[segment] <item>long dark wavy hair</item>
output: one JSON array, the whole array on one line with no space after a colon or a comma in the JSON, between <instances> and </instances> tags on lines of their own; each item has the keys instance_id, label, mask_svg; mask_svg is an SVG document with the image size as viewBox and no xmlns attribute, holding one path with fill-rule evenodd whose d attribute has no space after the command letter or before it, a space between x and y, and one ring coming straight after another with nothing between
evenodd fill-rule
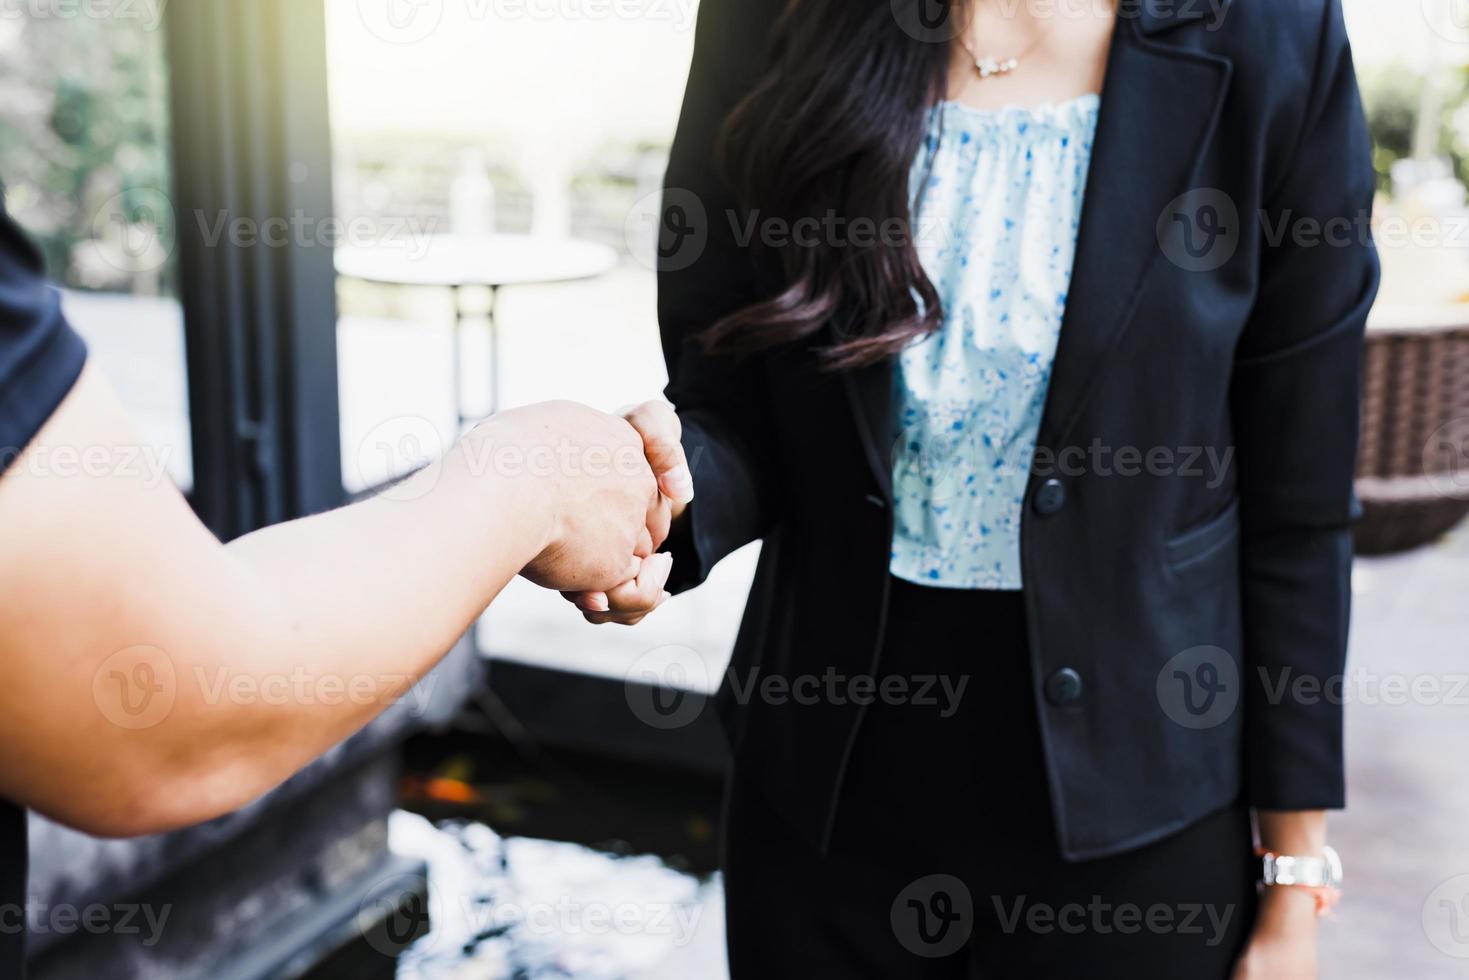
<instances>
[{"instance_id":1,"label":"long dark wavy hair","mask_svg":"<svg viewBox=\"0 0 1469 980\"><path fill-rule=\"evenodd\" d=\"M714 323L704 338L711 350L748 353L811 337L832 322L837 336L821 350L824 365L835 370L861 367L890 358L915 338L938 328L942 316L939 296L922 268L910 232L909 180L912 163L926 132L926 109L946 88L950 48L912 29L924 4L932 13L936 0L790 0L775 28L770 65L759 83L726 120L717 151L724 175L743 206L761 221L822 222L822 229L842 227L851 233L823 231L805 243L783 242L777 250L783 276L781 292ZM959 16L946 0L937 0L943 17ZM914 21L904 24L904 6L911 4Z\"/></svg>"}]
</instances>

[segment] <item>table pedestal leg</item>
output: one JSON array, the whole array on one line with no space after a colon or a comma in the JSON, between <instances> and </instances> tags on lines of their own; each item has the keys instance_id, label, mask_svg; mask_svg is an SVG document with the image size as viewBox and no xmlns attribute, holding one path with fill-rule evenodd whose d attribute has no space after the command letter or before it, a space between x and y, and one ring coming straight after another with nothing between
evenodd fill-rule
<instances>
[{"instance_id":1,"label":"table pedestal leg","mask_svg":"<svg viewBox=\"0 0 1469 980\"><path fill-rule=\"evenodd\" d=\"M491 362L489 375L490 395L490 410L492 414L500 410L500 381L499 377L500 357L500 348L497 313L499 286L490 286L489 305L487 315L490 357Z\"/></svg>"},{"instance_id":2,"label":"table pedestal leg","mask_svg":"<svg viewBox=\"0 0 1469 980\"><path fill-rule=\"evenodd\" d=\"M451 391L458 425L457 435L462 432L469 417L466 413L463 397L462 366L462 334L466 318L462 302L461 287L455 286L450 289L454 307L454 321L452 325L453 342Z\"/></svg>"}]
</instances>

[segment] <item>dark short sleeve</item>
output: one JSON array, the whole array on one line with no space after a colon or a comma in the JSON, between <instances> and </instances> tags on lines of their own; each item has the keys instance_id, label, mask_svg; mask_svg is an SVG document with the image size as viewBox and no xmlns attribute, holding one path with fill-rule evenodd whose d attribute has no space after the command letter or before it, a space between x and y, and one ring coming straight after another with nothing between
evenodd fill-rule
<instances>
[{"instance_id":1,"label":"dark short sleeve","mask_svg":"<svg viewBox=\"0 0 1469 980\"><path fill-rule=\"evenodd\" d=\"M24 931L27 875L27 817L24 811L0 799L0 976L12 980L23 980L25 973L25 959L26 939Z\"/></svg>"},{"instance_id":2,"label":"dark short sleeve","mask_svg":"<svg viewBox=\"0 0 1469 980\"><path fill-rule=\"evenodd\" d=\"M0 205L0 474L8 467L40 429L74 385L86 358L85 345L63 317L57 292L46 284L40 256Z\"/></svg>"},{"instance_id":3,"label":"dark short sleeve","mask_svg":"<svg viewBox=\"0 0 1469 980\"><path fill-rule=\"evenodd\" d=\"M85 344L62 317L58 294L46 285L39 255L0 205L0 474L13 462L72 388L85 362ZM16 920L25 900L26 860L25 812L0 799L0 977L24 976L24 935Z\"/></svg>"}]
</instances>

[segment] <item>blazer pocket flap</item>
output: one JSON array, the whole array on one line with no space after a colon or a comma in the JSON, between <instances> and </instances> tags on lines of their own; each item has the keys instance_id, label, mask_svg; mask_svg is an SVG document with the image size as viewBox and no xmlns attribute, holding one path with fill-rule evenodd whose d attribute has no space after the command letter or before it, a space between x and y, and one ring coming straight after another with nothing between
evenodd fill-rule
<instances>
[{"instance_id":1,"label":"blazer pocket flap","mask_svg":"<svg viewBox=\"0 0 1469 980\"><path fill-rule=\"evenodd\" d=\"M1169 564L1174 567L1188 565L1208 557L1236 538L1239 530L1239 501L1235 497L1220 514L1173 537L1165 543L1165 556Z\"/></svg>"}]
</instances>

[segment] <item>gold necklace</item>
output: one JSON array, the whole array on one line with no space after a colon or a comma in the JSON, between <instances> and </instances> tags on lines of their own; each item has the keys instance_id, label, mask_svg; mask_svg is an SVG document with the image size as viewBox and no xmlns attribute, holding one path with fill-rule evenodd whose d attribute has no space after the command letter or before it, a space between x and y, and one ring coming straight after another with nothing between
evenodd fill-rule
<instances>
[{"instance_id":1,"label":"gold necklace","mask_svg":"<svg viewBox=\"0 0 1469 980\"><path fill-rule=\"evenodd\" d=\"M966 38L960 37L961 45L972 60L973 66L981 80L1012 73L1020 67L1021 59L1026 58L1036 50L1046 38L1049 32L1044 30L1035 40L1017 55L1002 59L990 55L982 56L976 54Z\"/></svg>"}]
</instances>

